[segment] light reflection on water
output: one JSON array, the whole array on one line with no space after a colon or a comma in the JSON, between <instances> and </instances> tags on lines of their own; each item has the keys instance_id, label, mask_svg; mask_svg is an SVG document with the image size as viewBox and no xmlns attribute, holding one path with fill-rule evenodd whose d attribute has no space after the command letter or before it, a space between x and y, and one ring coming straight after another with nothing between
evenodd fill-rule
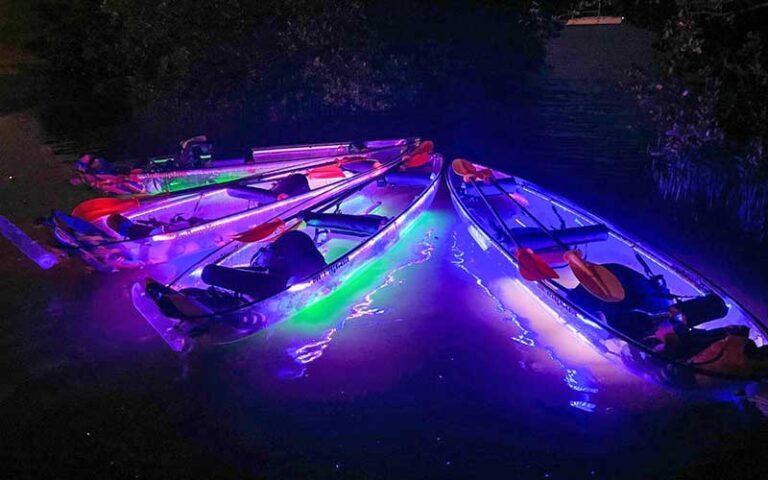
<instances>
[{"instance_id":1,"label":"light reflection on water","mask_svg":"<svg viewBox=\"0 0 768 480\"><path fill-rule=\"evenodd\" d=\"M378 259L354 274L339 291L311 306L312 311L329 312L328 318L319 322L317 327L335 323L336 325L326 329L320 334L315 334L313 328L308 340L303 336L292 341L285 351L298 367L294 369L286 367L280 368L277 374L278 378L289 379L301 378L305 375L308 364L318 360L329 346L336 332L344 328L348 322L354 321L356 326L370 325L372 321L366 317L379 317L387 312L387 299L374 305L374 298L377 294L394 285L402 285L403 281L399 279L401 272L425 263L430 260L434 247L433 241L434 231L433 223L439 220L439 216L428 211L406 232L397 246L389 251L385 257ZM286 321L280 329L287 331L293 330L299 332L303 330L302 323L306 324L306 312L302 311ZM363 298L360 302L351 306L348 313L344 316L344 305L354 298ZM324 304L336 302L338 297L342 297L338 310ZM381 318L376 321L396 321L400 319ZM415 242L419 235L423 235L421 241ZM424 226L431 227L424 231ZM369 321L362 322L363 317ZM350 287L356 290L350 292ZM318 320L313 317L312 322ZM337 319L338 315L344 318Z\"/></svg>"},{"instance_id":2,"label":"light reflection on water","mask_svg":"<svg viewBox=\"0 0 768 480\"><path fill-rule=\"evenodd\" d=\"M453 253L453 259L451 263L472 277L475 283L491 300L496 306L497 311L504 315L501 320L512 322L518 329L520 333L511 337L511 339L527 347L543 349L549 357L565 374L563 379L567 386L577 392L584 393L584 399L569 401L569 405L591 413L596 408L595 404L587 402L590 398L589 394L595 394L599 391L595 384L595 379L587 369L578 369L567 366L560 360L552 347L537 345L536 340L537 334L524 326L527 322L519 317L516 313L503 303L501 299L494 294L479 275L467 266L464 259L465 253L459 245L458 234L456 229L453 233L453 243L451 248ZM591 405L587 410L584 405Z\"/></svg>"}]
</instances>

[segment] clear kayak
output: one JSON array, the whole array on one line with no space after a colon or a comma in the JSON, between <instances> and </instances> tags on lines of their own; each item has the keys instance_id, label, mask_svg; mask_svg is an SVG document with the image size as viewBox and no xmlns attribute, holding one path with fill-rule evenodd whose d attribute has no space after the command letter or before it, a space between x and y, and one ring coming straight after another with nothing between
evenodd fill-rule
<instances>
[{"instance_id":1,"label":"clear kayak","mask_svg":"<svg viewBox=\"0 0 768 480\"><path fill-rule=\"evenodd\" d=\"M175 352L197 343L224 344L240 340L329 294L371 259L385 253L423 211L429 207L439 186L439 178L443 163L441 155L430 152L427 162L418 167L403 169L400 159L380 165L373 176L355 178L340 186L316 196L264 224L283 227L276 234L261 239L271 229L260 227L254 229L262 234L247 241L235 240L215 251L167 285L148 280L147 285L135 284L132 290L133 304Z\"/></svg>"},{"instance_id":2,"label":"clear kayak","mask_svg":"<svg viewBox=\"0 0 768 480\"><path fill-rule=\"evenodd\" d=\"M97 269L107 271L158 264L214 248L230 241L233 236L308 200L355 179L364 180L377 174L377 165L401 158L417 147L417 142L403 142L347 157L320 157L310 160L290 159L272 163L272 168L254 176L224 184L202 187L170 195L123 199L105 198L87 200L74 209L71 215L56 211L48 222L59 245Z\"/></svg>"},{"instance_id":3,"label":"clear kayak","mask_svg":"<svg viewBox=\"0 0 768 480\"><path fill-rule=\"evenodd\" d=\"M202 186L228 182L277 168L286 162L300 160L325 159L342 156L367 155L374 151L413 142L418 139L390 139L382 140L294 145L252 148L243 156L231 158L215 158L211 144L204 142L182 142L183 148L179 154L150 158L144 167L122 171L115 171L99 158L88 154L78 160L72 183L87 185L95 190L120 195L150 195L177 192Z\"/></svg>"},{"instance_id":4,"label":"clear kayak","mask_svg":"<svg viewBox=\"0 0 768 480\"><path fill-rule=\"evenodd\" d=\"M458 159L459 164L447 176L447 182L455 208L468 225L469 233L486 253L494 258L562 322L605 355L619 359L633 371L662 384L685 388L727 388L750 381L762 381L768 374L768 330L764 324L716 285L687 267L624 233L614 225L533 183L480 165Z\"/></svg>"}]
</instances>

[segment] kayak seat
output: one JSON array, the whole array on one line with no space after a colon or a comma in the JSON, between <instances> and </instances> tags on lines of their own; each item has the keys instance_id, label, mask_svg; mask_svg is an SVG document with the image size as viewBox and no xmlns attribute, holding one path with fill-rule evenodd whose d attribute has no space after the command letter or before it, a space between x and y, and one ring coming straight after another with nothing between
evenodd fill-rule
<instances>
[{"instance_id":1,"label":"kayak seat","mask_svg":"<svg viewBox=\"0 0 768 480\"><path fill-rule=\"evenodd\" d=\"M725 317L728 313L729 309L723 299L718 295L714 293L709 293L705 295L673 304L673 308L685 316L687 325L693 327L707 322Z\"/></svg>"},{"instance_id":2,"label":"kayak seat","mask_svg":"<svg viewBox=\"0 0 768 480\"><path fill-rule=\"evenodd\" d=\"M304 175L300 174L293 174L281 179L270 189L266 189L241 185L234 185L227 188L227 192L231 197L255 201L261 204L266 204L308 192L310 191L309 183Z\"/></svg>"},{"instance_id":3,"label":"kayak seat","mask_svg":"<svg viewBox=\"0 0 768 480\"><path fill-rule=\"evenodd\" d=\"M227 187L227 194L231 197L246 200L254 201L260 204L272 203L277 201L278 194L275 193L270 190L261 188L238 185Z\"/></svg>"},{"instance_id":4,"label":"kayak seat","mask_svg":"<svg viewBox=\"0 0 768 480\"><path fill-rule=\"evenodd\" d=\"M276 183L270 190L278 195L282 195L288 197L296 196L310 191L309 181L305 175L296 173L280 179Z\"/></svg>"},{"instance_id":5,"label":"kayak seat","mask_svg":"<svg viewBox=\"0 0 768 480\"><path fill-rule=\"evenodd\" d=\"M363 237L375 234L387 220L387 218L379 215L361 215L339 214L311 213L304 218L308 226L318 228L325 229L344 234Z\"/></svg>"},{"instance_id":6,"label":"kayak seat","mask_svg":"<svg viewBox=\"0 0 768 480\"><path fill-rule=\"evenodd\" d=\"M107 225L122 236L130 239L134 239L146 237L154 233L157 227L135 223L129 219L119 214L112 214L107 219Z\"/></svg>"},{"instance_id":7,"label":"kayak seat","mask_svg":"<svg viewBox=\"0 0 768 480\"><path fill-rule=\"evenodd\" d=\"M502 195L502 192L492 184L484 182L478 181L475 183L486 197ZM517 185L514 177L497 179L496 182L500 187L509 193L513 193ZM480 198L476 188L468 184L462 183L466 195Z\"/></svg>"},{"instance_id":8,"label":"kayak seat","mask_svg":"<svg viewBox=\"0 0 768 480\"><path fill-rule=\"evenodd\" d=\"M375 167L378 162L374 160L366 159L361 159L356 161L342 164L341 167L342 170L354 173L363 173L368 171Z\"/></svg>"},{"instance_id":9,"label":"kayak seat","mask_svg":"<svg viewBox=\"0 0 768 480\"><path fill-rule=\"evenodd\" d=\"M396 186L421 187L427 187L432 181L431 173L420 172L416 171L404 170L406 171L391 171L384 176L385 184Z\"/></svg>"},{"instance_id":10,"label":"kayak seat","mask_svg":"<svg viewBox=\"0 0 768 480\"><path fill-rule=\"evenodd\" d=\"M647 320L642 322L643 315L636 315L635 310L652 314L666 311L673 303L668 288L648 278L642 274L625 265L614 263L601 264L618 278L625 292L625 297L623 301L612 303L605 302L590 294L581 284L569 291L568 298L581 307L588 311L595 312L599 311L603 313L610 325L636 339L640 339L645 335L649 334L649 330L653 325Z\"/></svg>"},{"instance_id":11,"label":"kayak seat","mask_svg":"<svg viewBox=\"0 0 768 480\"><path fill-rule=\"evenodd\" d=\"M255 267L242 267L234 268L215 265L207 265L203 270L201 278L206 284L223 288L248 295L257 300L263 299L280 292L288 286L309 276L325 267L326 263L324 258L317 248L313 240L305 233L301 231L290 231L281 236L268 247L269 253L266 265Z\"/></svg>"},{"instance_id":12,"label":"kayak seat","mask_svg":"<svg viewBox=\"0 0 768 480\"><path fill-rule=\"evenodd\" d=\"M232 268L211 264L204 267L201 278L206 284L227 289L250 296L257 300L266 298L277 293L285 288L287 278L283 275L270 273L263 269L249 267L243 268Z\"/></svg>"},{"instance_id":13,"label":"kayak seat","mask_svg":"<svg viewBox=\"0 0 768 480\"><path fill-rule=\"evenodd\" d=\"M604 224L593 225L567 228L558 230L553 230L552 234L564 244L570 246L579 244L583 244L607 240L608 236L608 229ZM512 232L521 246L530 248L535 251L558 250L562 250L558 245L556 241L541 229L534 227L529 227L525 228L511 228Z\"/></svg>"}]
</instances>

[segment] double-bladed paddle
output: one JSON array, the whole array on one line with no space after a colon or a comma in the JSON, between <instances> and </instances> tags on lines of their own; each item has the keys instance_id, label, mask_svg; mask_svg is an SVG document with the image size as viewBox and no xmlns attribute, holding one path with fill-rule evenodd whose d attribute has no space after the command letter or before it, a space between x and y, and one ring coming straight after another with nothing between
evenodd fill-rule
<instances>
[{"instance_id":1,"label":"double-bladed paddle","mask_svg":"<svg viewBox=\"0 0 768 480\"><path fill-rule=\"evenodd\" d=\"M557 273L538 255L531 249L522 246L500 215L490 202L483 191L476 183L477 180L490 178L491 171L488 169L478 171L472 163L462 159L455 159L452 163L453 170L457 175L462 176L465 182L472 184L507 236L514 242L517 247L514 255L518 262L518 267L523 278L530 281L534 281L555 278L559 277Z\"/></svg>"},{"instance_id":2,"label":"double-bladed paddle","mask_svg":"<svg viewBox=\"0 0 768 480\"><path fill-rule=\"evenodd\" d=\"M490 183L502 193L509 198L530 218L561 248L565 251L563 257L576 277L586 290L599 299L611 303L620 302L626 297L622 284L614 274L604 266L586 261L579 250L571 248L564 243L527 209L527 205L514 193L507 192L495 179L490 169L485 169L479 172L471 162L458 158L454 163L454 171L466 179L476 177ZM538 271L528 271L529 274L538 273L538 277L532 274L534 280L541 280L549 278L558 278L557 274L552 270L553 275L545 270ZM531 251L521 255L527 255L526 262L536 261L536 265L547 263L530 249L523 249ZM518 255L521 249L519 244L515 254L519 262L521 273L527 279L523 271L523 262ZM490 204L477 186L475 186L490 208ZM499 218L494 208L494 214Z\"/></svg>"},{"instance_id":3,"label":"double-bladed paddle","mask_svg":"<svg viewBox=\"0 0 768 480\"><path fill-rule=\"evenodd\" d=\"M300 221L287 228L286 220L300 219L306 213L302 211L284 220L279 216L245 231L233 236L234 240L250 243L264 240L275 234L281 235L287 231L296 228L300 225ZM373 167L385 171L395 168L399 165L409 168L416 168L425 165L430 159L430 155L435 147L432 141L423 141L409 155L403 155L400 161L389 166L381 165ZM333 197L320 205L324 206L330 201L332 205L363 187L361 186L348 191L339 197ZM319 205L314 206L316 209Z\"/></svg>"}]
</instances>

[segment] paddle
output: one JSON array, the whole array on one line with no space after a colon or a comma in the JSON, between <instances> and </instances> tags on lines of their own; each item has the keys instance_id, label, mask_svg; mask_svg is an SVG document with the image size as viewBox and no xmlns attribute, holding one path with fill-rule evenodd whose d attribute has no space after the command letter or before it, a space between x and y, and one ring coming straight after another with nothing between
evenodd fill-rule
<instances>
[{"instance_id":1,"label":"paddle","mask_svg":"<svg viewBox=\"0 0 768 480\"><path fill-rule=\"evenodd\" d=\"M139 206L140 202L138 198L132 198L124 199L112 197L99 197L84 201L77 205L72 211L72 215L87 221L92 221L103 216L115 213L120 213Z\"/></svg>"},{"instance_id":2,"label":"paddle","mask_svg":"<svg viewBox=\"0 0 768 480\"><path fill-rule=\"evenodd\" d=\"M279 234L285 233L285 231L296 228L298 223L287 229L285 221L278 217L256 226L250 229L235 235L233 239L243 242L250 243L262 241L279 231ZM435 145L430 141L425 141L418 145L410 155L402 155L400 162L393 158L392 162L397 162L387 167L380 165L374 168L381 169L383 173L400 165L404 165L407 169L422 166L430 160L430 155ZM312 207L316 209L319 207L321 210L332 204L341 202L350 195L361 189L366 185L378 177L378 175L373 177L363 184L337 197L332 197L325 201ZM301 219L307 210L304 210L300 212L286 219L286 220Z\"/></svg>"},{"instance_id":3,"label":"paddle","mask_svg":"<svg viewBox=\"0 0 768 480\"><path fill-rule=\"evenodd\" d=\"M584 260L581 252L566 245L537 218L531 213L525 205L507 191L491 176L487 177L489 182L502 193L509 198L530 218L561 248L565 251L563 257L579 281L589 293L601 300L610 303L621 302L625 297L625 292L621 283L613 273L602 265L592 263ZM469 165L474 169L474 165L464 160Z\"/></svg>"},{"instance_id":4,"label":"paddle","mask_svg":"<svg viewBox=\"0 0 768 480\"><path fill-rule=\"evenodd\" d=\"M403 156L403 164L404 168L414 168L422 166L429 162L431 154L434 148L434 145L432 141L427 140L419 144L410 155Z\"/></svg>"},{"instance_id":5,"label":"paddle","mask_svg":"<svg viewBox=\"0 0 768 480\"><path fill-rule=\"evenodd\" d=\"M512 232L501 217L497 210L492 206L485 194L476 183L475 179L480 177L487 178L486 170L478 172L472 163L462 159L455 159L452 163L452 168L456 174L463 177L464 181L473 185L477 192L502 228L507 236L514 242L517 248L514 254L518 262L518 267L520 272L524 279L532 281L547 279L559 278L558 274L542 259L529 248L522 247Z\"/></svg>"}]
</instances>

